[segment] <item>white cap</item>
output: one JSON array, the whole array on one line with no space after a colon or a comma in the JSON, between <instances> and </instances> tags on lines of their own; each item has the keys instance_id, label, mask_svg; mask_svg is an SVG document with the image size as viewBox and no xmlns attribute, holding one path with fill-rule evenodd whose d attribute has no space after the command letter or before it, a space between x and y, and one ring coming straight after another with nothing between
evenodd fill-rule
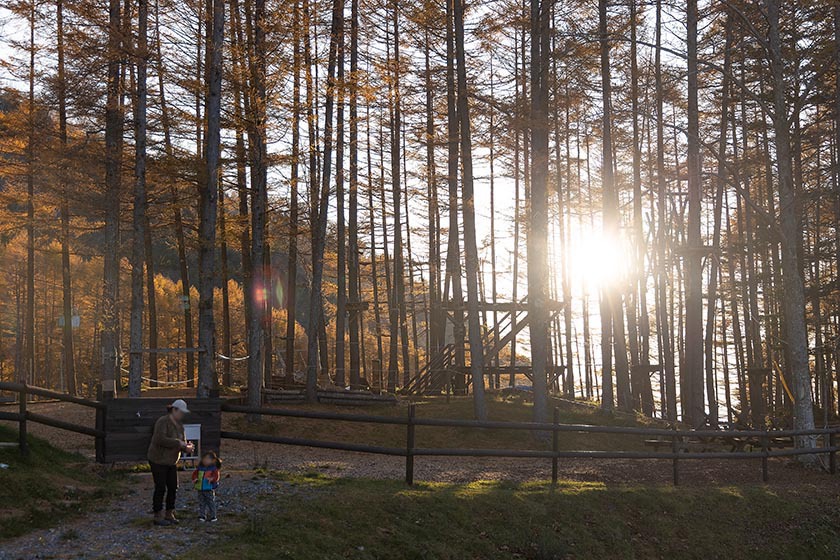
<instances>
[{"instance_id":1,"label":"white cap","mask_svg":"<svg viewBox=\"0 0 840 560\"><path fill-rule=\"evenodd\" d=\"M176 409L186 414L190 412L187 407L187 405L185 401L181 399L177 399L167 408L172 409Z\"/></svg>"}]
</instances>

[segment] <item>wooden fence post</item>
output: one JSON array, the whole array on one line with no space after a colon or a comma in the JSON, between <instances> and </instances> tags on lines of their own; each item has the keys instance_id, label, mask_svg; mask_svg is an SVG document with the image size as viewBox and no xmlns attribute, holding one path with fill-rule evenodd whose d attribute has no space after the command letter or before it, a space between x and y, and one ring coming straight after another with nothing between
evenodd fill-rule
<instances>
[{"instance_id":1,"label":"wooden fence post","mask_svg":"<svg viewBox=\"0 0 840 560\"><path fill-rule=\"evenodd\" d=\"M24 381L22 389L19 393L19 449L21 454L25 456L29 454L27 435L27 399L28 395L26 390L27 386Z\"/></svg>"},{"instance_id":2,"label":"wooden fence post","mask_svg":"<svg viewBox=\"0 0 840 560\"><path fill-rule=\"evenodd\" d=\"M552 462L552 487L556 487L558 482L558 463L559 441L559 432L557 428L559 421L559 408L555 407L553 411L553 423L554 427L552 435L552 449L553 453Z\"/></svg>"},{"instance_id":3,"label":"wooden fence post","mask_svg":"<svg viewBox=\"0 0 840 560\"><path fill-rule=\"evenodd\" d=\"M831 474L836 474L837 470L836 451L833 450L835 446L835 437L836 433L834 428L830 428L828 435L828 445L833 449L829 452L829 469Z\"/></svg>"},{"instance_id":4,"label":"wooden fence post","mask_svg":"<svg viewBox=\"0 0 840 560\"><path fill-rule=\"evenodd\" d=\"M105 463L105 436L99 437L98 435L95 439L95 449L96 461L100 463ZM104 432L105 430L106 409L100 407L95 409L95 430Z\"/></svg>"},{"instance_id":5,"label":"wooden fence post","mask_svg":"<svg viewBox=\"0 0 840 560\"><path fill-rule=\"evenodd\" d=\"M679 462L678 458L679 448L679 437L676 431L676 426L675 431L672 437L672 452L674 455L672 468L673 472L673 484L678 487L679 484Z\"/></svg>"},{"instance_id":6,"label":"wooden fence post","mask_svg":"<svg viewBox=\"0 0 840 560\"><path fill-rule=\"evenodd\" d=\"M768 463L769 451L769 435L767 430L765 427L765 432L761 439L762 447L762 481L766 483L769 479Z\"/></svg>"},{"instance_id":7,"label":"wooden fence post","mask_svg":"<svg viewBox=\"0 0 840 560\"><path fill-rule=\"evenodd\" d=\"M414 421L415 417L415 403L410 403L408 410L407 437L406 458L406 465L405 480L407 485L413 485L414 473L414 459L415 437L415 425Z\"/></svg>"}]
</instances>

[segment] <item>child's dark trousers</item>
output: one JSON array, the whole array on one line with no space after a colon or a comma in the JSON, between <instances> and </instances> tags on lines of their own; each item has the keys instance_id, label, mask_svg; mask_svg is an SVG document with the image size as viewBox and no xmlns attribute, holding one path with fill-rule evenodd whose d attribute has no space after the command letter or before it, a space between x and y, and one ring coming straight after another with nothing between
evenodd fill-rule
<instances>
[{"instance_id":1,"label":"child's dark trousers","mask_svg":"<svg viewBox=\"0 0 840 560\"><path fill-rule=\"evenodd\" d=\"M217 512L215 496L215 490L198 490L199 514L200 517L208 519L215 519L217 516Z\"/></svg>"}]
</instances>

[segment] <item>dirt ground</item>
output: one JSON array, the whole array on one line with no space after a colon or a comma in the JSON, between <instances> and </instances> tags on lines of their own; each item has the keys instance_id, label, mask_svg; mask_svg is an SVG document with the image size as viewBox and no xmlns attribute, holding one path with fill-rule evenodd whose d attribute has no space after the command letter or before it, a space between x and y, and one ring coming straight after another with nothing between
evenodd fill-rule
<instances>
[{"instance_id":1,"label":"dirt ground","mask_svg":"<svg viewBox=\"0 0 840 560\"><path fill-rule=\"evenodd\" d=\"M0 560L121 558L138 560L176 558L197 547L207 547L212 550L213 543L224 536L224 531L232 524L242 525L257 517L271 506L270 498L280 493L287 495L308 491L299 487L251 472L227 471L217 495L219 521L215 523L201 522L197 519L197 499L189 480L190 472L181 472L177 514L180 522L179 527L154 527L151 521L151 498L153 486L150 473L130 474L125 492L117 499L109 500L98 505L86 516L60 520L53 528L34 531L18 538L0 543Z\"/></svg>"},{"instance_id":2,"label":"dirt ground","mask_svg":"<svg viewBox=\"0 0 840 560\"><path fill-rule=\"evenodd\" d=\"M328 476L402 480L406 463L403 458L260 443L223 440L222 451L227 475L219 492L220 524L200 524L195 518L195 493L189 490L188 473L182 473L182 490L179 496L179 512L184 521L177 530L153 528L150 521L151 476L147 473L130 474L126 493L118 499L105 501L86 516L62 521L50 529L38 530L16 539L0 543L0 560L27 558L174 558L200 545L210 545L223 536L224 523L247 523L250 516L257 516L271 505L271 496L279 492L292 494L310 491L261 474L266 469L293 473L317 472ZM522 481L550 478L551 462L544 459L418 457L415 461L415 481L468 482L483 479ZM603 483L609 486L634 484L649 485L671 484L671 461L641 460L604 460L572 459L560 461L559 475L561 479ZM760 462L743 460L685 461L680 462L681 483L687 486L729 486L760 483ZM793 461L776 459L770 463L770 486L806 485L835 495L840 494L840 477L831 477L820 471L799 467ZM92 438L30 423L30 432L60 447L94 459L94 448ZM39 413L86 425L94 424L92 410L65 403L42 403L29 406Z\"/></svg>"}]
</instances>

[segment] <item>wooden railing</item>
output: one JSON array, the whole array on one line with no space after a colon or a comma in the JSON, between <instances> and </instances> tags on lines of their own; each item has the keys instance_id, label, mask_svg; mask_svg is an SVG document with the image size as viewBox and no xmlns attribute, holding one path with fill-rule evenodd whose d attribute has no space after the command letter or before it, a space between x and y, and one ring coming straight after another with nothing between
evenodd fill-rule
<instances>
[{"instance_id":1,"label":"wooden railing","mask_svg":"<svg viewBox=\"0 0 840 560\"><path fill-rule=\"evenodd\" d=\"M27 422L33 422L49 426L59 429L94 437L96 441L96 449L97 459L101 458L105 436L104 421L106 405L100 401L77 397L43 388L20 383L0 382L0 391L12 392L17 394L18 409L16 413L0 410L0 420L18 422L18 446L21 453L25 455L29 452L27 439L28 429ZM95 409L96 413L95 428L68 422L32 412L26 408L30 397L37 397L71 403Z\"/></svg>"},{"instance_id":2,"label":"wooden railing","mask_svg":"<svg viewBox=\"0 0 840 560\"><path fill-rule=\"evenodd\" d=\"M550 459L552 464L552 483L557 484L560 458L620 459L651 459L672 461L673 483L678 486L680 479L680 461L685 460L724 459L753 459L761 461L762 481L769 481L769 458L813 454L827 454L829 458L829 470L834 475L837 470L836 454L840 449L835 442L840 427L819 428L811 430L686 430L659 428L560 424L558 408L554 412L554 421L550 423L485 421L454 419L417 418L415 405L411 404L405 417L361 415L290 409L251 407L225 403L222 407L223 412L337 421L398 425L406 427L405 447L389 447L252 433L222 431L221 438L406 457L405 480L410 486L414 479L414 458L420 456L535 458ZM424 448L416 446L415 430L418 426L504 430L517 430L551 435L552 449L486 449L464 448ZM560 450L559 434L572 432L595 434L619 434L642 437L655 437L670 440L671 451ZM761 442L761 451L690 452L686 450L688 442L701 440L703 437L729 441L750 438ZM822 446L785 449L772 449L772 442L784 438L803 438L822 438Z\"/></svg>"},{"instance_id":3,"label":"wooden railing","mask_svg":"<svg viewBox=\"0 0 840 560\"><path fill-rule=\"evenodd\" d=\"M565 458L667 460L672 462L674 485L680 483L680 463L684 460L724 459L761 460L762 481L769 480L769 458L804 455L828 455L830 472L836 475L838 447L836 441L840 427L829 427L810 430L691 430L639 427L563 424L559 422L559 410L555 408L553 422L513 422L428 418L417 418L415 404L409 404L406 416L360 415L298 409L252 407L223 402L222 411L228 413L405 426L405 446L393 447L233 431L221 431L221 438L405 457L405 482L413 485L415 457L424 456L529 458L551 460L552 482L557 484L560 460ZM96 438L97 460L103 460L106 402L77 397L25 384L0 382L0 390L17 393L18 408L16 413L0 409L0 420L17 422L19 426L18 443L21 453L28 454L27 435L27 422L34 422ZM520 449L426 448L417 446L416 431L417 426L493 430L517 430L550 437L551 449ZM659 438L654 442L666 444L670 451L592 450L561 450L559 436L564 433L607 434ZM27 410L28 399L33 395L96 409L96 425L92 428L53 418ZM758 451L716 451L692 452L689 444L705 440L733 442L748 440L758 443ZM775 449L778 441L799 438L821 439L820 445Z\"/></svg>"}]
</instances>

